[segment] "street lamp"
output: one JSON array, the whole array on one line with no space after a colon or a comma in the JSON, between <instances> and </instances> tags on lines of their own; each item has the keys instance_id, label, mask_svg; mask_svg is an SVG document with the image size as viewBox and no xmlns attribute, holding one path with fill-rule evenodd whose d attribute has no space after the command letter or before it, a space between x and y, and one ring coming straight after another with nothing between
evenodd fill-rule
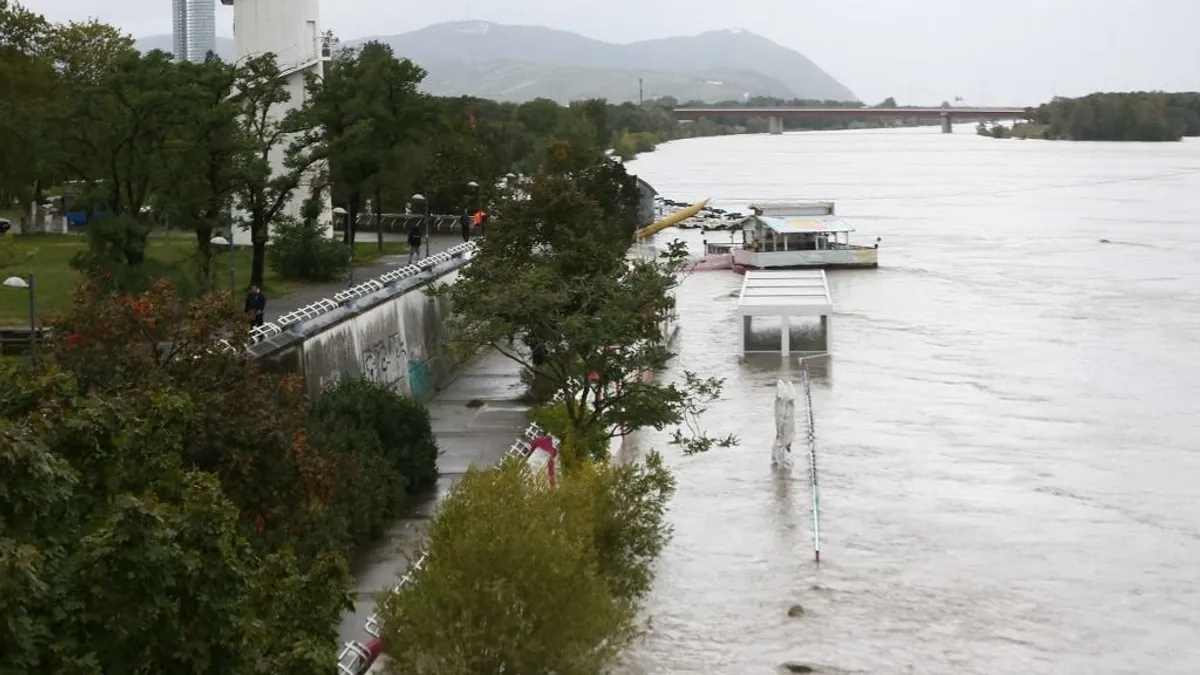
<instances>
[{"instance_id":1,"label":"street lamp","mask_svg":"<svg viewBox=\"0 0 1200 675\"><path fill-rule=\"evenodd\" d=\"M348 244L348 281L349 285L353 285L353 269L354 247L354 240L355 234L352 230L348 215L348 211L341 207L334 207L331 212L336 216L343 219L343 223L346 233Z\"/></svg>"},{"instance_id":2,"label":"street lamp","mask_svg":"<svg viewBox=\"0 0 1200 675\"><path fill-rule=\"evenodd\" d=\"M424 229L425 251L424 257L428 257L430 254L429 231L429 223L430 217L428 200L421 194L414 194L411 201L424 203L423 219Z\"/></svg>"},{"instance_id":3,"label":"street lamp","mask_svg":"<svg viewBox=\"0 0 1200 675\"><path fill-rule=\"evenodd\" d=\"M232 237L229 240L222 236L215 236L210 241L211 243L219 246L228 246L229 272L229 277L231 296L236 304L237 299L237 295L235 279L235 270L234 251Z\"/></svg>"},{"instance_id":4,"label":"street lamp","mask_svg":"<svg viewBox=\"0 0 1200 675\"><path fill-rule=\"evenodd\" d=\"M24 289L28 290L29 302L30 330L29 339L31 357L36 359L36 317L35 296L34 275L30 273L27 279L19 276L15 276L9 277L3 281L3 285L10 288Z\"/></svg>"}]
</instances>

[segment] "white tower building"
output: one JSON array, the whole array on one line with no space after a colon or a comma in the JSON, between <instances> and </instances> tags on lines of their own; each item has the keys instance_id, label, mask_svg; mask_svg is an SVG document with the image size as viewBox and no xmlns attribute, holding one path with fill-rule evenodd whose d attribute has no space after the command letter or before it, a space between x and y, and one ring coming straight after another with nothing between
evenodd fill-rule
<instances>
[{"instance_id":1,"label":"white tower building","mask_svg":"<svg viewBox=\"0 0 1200 675\"><path fill-rule=\"evenodd\" d=\"M234 7L234 35L236 59L240 61L267 53L275 53L291 102L276 106L275 117L282 118L289 110L299 107L306 99L305 80L308 72L323 78L325 62L330 59L329 45L319 28L319 0L221 0L221 4ZM282 214L299 219L303 202L310 196L311 187L310 176L323 171L325 167L316 167L301 183ZM271 152L271 163L273 171L282 171L287 141L283 141ZM325 191L322 220L331 234L332 230L330 195ZM234 244L247 246L251 243L249 230L234 227Z\"/></svg>"}]
</instances>

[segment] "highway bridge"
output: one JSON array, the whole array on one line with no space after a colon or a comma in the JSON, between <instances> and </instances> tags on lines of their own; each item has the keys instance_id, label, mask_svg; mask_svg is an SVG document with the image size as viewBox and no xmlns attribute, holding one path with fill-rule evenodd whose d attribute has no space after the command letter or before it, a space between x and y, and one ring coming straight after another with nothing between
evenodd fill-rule
<instances>
[{"instance_id":1,"label":"highway bridge","mask_svg":"<svg viewBox=\"0 0 1200 675\"><path fill-rule=\"evenodd\" d=\"M769 131L773 134L783 134L783 118L811 118L916 119L941 119L943 133L951 133L954 119L994 120L999 119L1024 119L1027 114L1027 108L1009 107L897 107L887 108L865 107L856 108L836 107L680 107L673 110L677 120L696 120L704 118L738 117L767 118Z\"/></svg>"}]
</instances>

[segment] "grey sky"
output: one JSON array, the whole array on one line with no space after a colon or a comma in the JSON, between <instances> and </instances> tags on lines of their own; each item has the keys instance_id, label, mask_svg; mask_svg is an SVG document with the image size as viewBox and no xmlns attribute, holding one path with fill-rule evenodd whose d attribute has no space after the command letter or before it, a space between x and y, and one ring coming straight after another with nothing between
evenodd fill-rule
<instances>
[{"instance_id":1,"label":"grey sky","mask_svg":"<svg viewBox=\"0 0 1200 675\"><path fill-rule=\"evenodd\" d=\"M933 104L961 95L966 103L1026 105L1039 102L1053 95L1077 95L1093 91L1143 89L1200 90L1200 43L1194 35L1200 23L1200 0L1005 0L993 4L956 0L922 0L913 3L884 0L611 0L592 3L556 0L442 0L435 2L376 0L322 0L322 23L344 39L406 32L432 23L469 18L516 24L536 24L569 30L606 41L623 42L727 28L745 28L802 52L870 103L892 95L902 103ZM103 5L92 0L27 0L23 3L57 21L94 17L118 25L136 36L170 33L170 0L123 0ZM231 35L231 9L218 9L220 34Z\"/></svg>"}]
</instances>

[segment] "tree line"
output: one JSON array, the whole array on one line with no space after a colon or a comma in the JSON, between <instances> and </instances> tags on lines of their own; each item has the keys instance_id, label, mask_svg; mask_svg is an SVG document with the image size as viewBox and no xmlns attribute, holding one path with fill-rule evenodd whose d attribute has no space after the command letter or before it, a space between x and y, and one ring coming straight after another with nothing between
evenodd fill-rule
<instances>
[{"instance_id":1,"label":"tree line","mask_svg":"<svg viewBox=\"0 0 1200 675\"><path fill-rule=\"evenodd\" d=\"M314 673L331 670L339 617L350 604L349 558L359 546L377 537L405 507L408 495L428 490L437 479L437 448L426 408L383 387L356 381L339 384L310 406L299 379L265 372L223 340L246 329L220 293L186 302L169 281L157 280L148 291L129 295L100 279L83 283L71 311L55 320L53 338L41 345L34 360L0 366L0 569L0 645L0 672Z\"/></svg>"},{"instance_id":2,"label":"tree line","mask_svg":"<svg viewBox=\"0 0 1200 675\"><path fill-rule=\"evenodd\" d=\"M662 105L629 110L600 101L509 106L470 99L438 99L419 93L421 70L376 44L338 53L322 83L310 79L304 103L285 116L278 65L269 54L240 62L177 63L161 52L137 54L127 36L96 22L54 25L8 0L0 0L0 192L20 204L70 184L92 216L76 302L25 362L0 365L0 607L0 672L314 673L332 669L338 620L350 604L349 557L404 511L409 495L430 489L437 480L437 443L424 405L364 380L347 380L310 401L300 380L261 369L236 343L246 324L221 292L187 294L146 260L146 238L165 221L193 231L202 257L235 203L253 237L259 279L271 228L289 227L284 205L295 193L305 197L304 221L315 218L322 191L349 210L355 202L398 205L419 188L440 210L461 207L469 179L479 183L498 222L456 284L436 289L456 307L449 336L462 353L493 346L523 365L539 405L534 417L562 440L560 487L547 491L517 465L470 473L436 517L426 543L429 561L409 587L383 603L389 653L406 672L472 675L481 672L600 672L638 634L656 560L670 537L665 513L675 483L659 454L627 467L610 466L608 441L625 430L679 428L673 438L686 454L734 444L736 438L708 438L697 421L722 384L687 372L668 381L645 381L644 372L664 369L673 354L664 340L686 254L679 244L654 257L630 259L631 219L640 199L635 179L605 153L614 138L666 110ZM526 175L519 191L498 178L516 170ZM271 155L282 150L288 158L282 171L272 170Z\"/></svg>"},{"instance_id":3,"label":"tree line","mask_svg":"<svg viewBox=\"0 0 1200 675\"><path fill-rule=\"evenodd\" d=\"M1115 93L1095 93L1079 98L1058 97L1026 112L1030 123L1011 129L999 125L980 129L981 134L1003 138L1013 136L1045 138L1052 140L1153 142L1178 141L1185 137L1200 136L1200 92L1119 92Z\"/></svg>"}]
</instances>

